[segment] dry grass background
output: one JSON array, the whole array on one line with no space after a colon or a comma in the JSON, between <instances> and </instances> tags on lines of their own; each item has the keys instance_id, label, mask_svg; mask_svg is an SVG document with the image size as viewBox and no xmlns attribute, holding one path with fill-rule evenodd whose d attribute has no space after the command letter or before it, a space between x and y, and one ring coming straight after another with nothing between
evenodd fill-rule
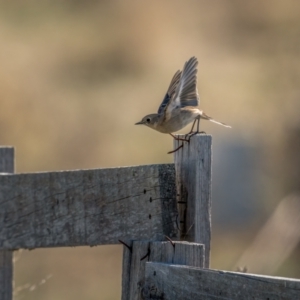
<instances>
[{"instance_id":1,"label":"dry grass background","mask_svg":"<svg viewBox=\"0 0 300 300\"><path fill-rule=\"evenodd\" d=\"M299 190L300 112L300 4L297 0L236 1L122 1L0 1L0 104L0 139L2 145L16 146L17 172L93 168L171 162L173 158L165 153L173 146L171 138L148 129L133 126L144 114L155 112L175 71L192 55L199 58L199 88L202 108L210 115L233 126L231 130L202 122L202 129L214 136L213 183L213 227L212 268L234 269L238 259L282 198L289 193ZM23 251L15 266L15 286L24 288L18 292L15 299L120 299L121 245L92 248L50 249ZM295 277L300 277L299 261L300 251L298 246L289 258L274 274ZM52 274L41 286L40 282ZM251 272L251 261L248 266Z\"/></svg>"}]
</instances>

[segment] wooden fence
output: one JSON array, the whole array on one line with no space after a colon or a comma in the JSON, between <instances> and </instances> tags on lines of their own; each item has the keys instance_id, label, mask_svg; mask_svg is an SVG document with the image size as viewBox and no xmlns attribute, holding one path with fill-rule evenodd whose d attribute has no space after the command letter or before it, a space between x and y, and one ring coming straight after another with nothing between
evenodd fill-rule
<instances>
[{"instance_id":1,"label":"wooden fence","mask_svg":"<svg viewBox=\"0 0 300 300\"><path fill-rule=\"evenodd\" d=\"M47 247L98 245L123 243L122 300L143 299L282 299L300 299L300 280L221 271L209 269L211 226L211 136L197 135L192 138L190 144L175 153L175 164L168 164L118 168L22 174L14 174L14 149L7 147L0 148L0 180L0 300L11 300L13 292L13 251L19 249L31 249ZM176 140L173 147L177 147Z\"/></svg>"}]
</instances>

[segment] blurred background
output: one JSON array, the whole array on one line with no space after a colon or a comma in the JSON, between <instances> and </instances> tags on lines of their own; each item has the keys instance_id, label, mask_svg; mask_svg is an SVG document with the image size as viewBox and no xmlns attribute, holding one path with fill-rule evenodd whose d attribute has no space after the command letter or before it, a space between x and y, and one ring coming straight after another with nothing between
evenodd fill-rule
<instances>
[{"instance_id":1,"label":"blurred background","mask_svg":"<svg viewBox=\"0 0 300 300\"><path fill-rule=\"evenodd\" d=\"M300 278L300 199L299 195L300 179L300 1L293 0L240 1L236 0L210 1L95 1L28 1L0 1L0 135L1 145L12 145L16 147L16 172L24 172L111 167L172 162L173 157L166 154L172 147L172 138L144 127L133 126L146 114L156 112L173 75L192 55L199 58L198 86L201 99L200 106L208 115L233 127L229 129L207 122L201 122L201 129L213 135L213 178L212 249L211 268L233 270L246 268L248 272ZM47 249L15 252L15 299L89 299L120 299L122 246L103 246L91 248Z\"/></svg>"}]
</instances>

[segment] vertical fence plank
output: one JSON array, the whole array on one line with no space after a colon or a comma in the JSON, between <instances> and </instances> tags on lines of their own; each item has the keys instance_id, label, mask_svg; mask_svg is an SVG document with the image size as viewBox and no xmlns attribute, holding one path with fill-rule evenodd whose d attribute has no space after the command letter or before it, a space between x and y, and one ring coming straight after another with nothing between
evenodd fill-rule
<instances>
[{"instance_id":1,"label":"vertical fence plank","mask_svg":"<svg viewBox=\"0 0 300 300\"><path fill-rule=\"evenodd\" d=\"M122 289L121 300L129 300L130 278L131 259L132 257L132 246L133 242L131 241L122 241L128 246L124 246L123 248L123 252L122 271Z\"/></svg>"},{"instance_id":2,"label":"vertical fence plank","mask_svg":"<svg viewBox=\"0 0 300 300\"><path fill-rule=\"evenodd\" d=\"M181 240L185 240L198 243L204 244L205 248L205 267L209 269L210 253L211 227L211 155L212 137L208 135L197 134L191 138L189 143L184 142L183 148L179 149L174 155L176 174L176 181L178 200L178 206L181 236ZM180 145L181 141L174 140L174 149ZM182 134L181 138L185 138Z\"/></svg>"},{"instance_id":3,"label":"vertical fence plank","mask_svg":"<svg viewBox=\"0 0 300 300\"><path fill-rule=\"evenodd\" d=\"M173 242L173 245L169 242L150 242L150 251L149 262L162 262L166 264L185 265L195 267L203 267L204 263L204 245L200 244L184 242ZM153 293L152 285L147 282L147 278L145 276L148 264L146 263L144 267L143 280L143 287L141 291L140 299L147 299Z\"/></svg>"},{"instance_id":4,"label":"vertical fence plank","mask_svg":"<svg viewBox=\"0 0 300 300\"><path fill-rule=\"evenodd\" d=\"M173 264L181 265L185 265L193 267L199 267L203 268L204 267L205 257L205 252L204 245L202 244L183 242L175 242L175 248L173 260Z\"/></svg>"},{"instance_id":5,"label":"vertical fence plank","mask_svg":"<svg viewBox=\"0 0 300 300\"><path fill-rule=\"evenodd\" d=\"M149 260L149 256L147 255L150 248L149 241L134 241L133 243L131 263L130 274L130 278L129 295L128 300L135 300L140 299L140 295L142 287L144 283L145 263Z\"/></svg>"},{"instance_id":6,"label":"vertical fence plank","mask_svg":"<svg viewBox=\"0 0 300 300\"><path fill-rule=\"evenodd\" d=\"M12 300L13 286L13 251L5 250L0 251L0 300ZM14 147L0 147L0 172L10 173L14 173Z\"/></svg>"},{"instance_id":7,"label":"vertical fence plank","mask_svg":"<svg viewBox=\"0 0 300 300\"><path fill-rule=\"evenodd\" d=\"M123 262L122 295L122 300L140 300L145 298L151 291L145 280L145 269L147 261L158 262L181 265L187 265L195 267L204 267L204 247L202 244L198 244L185 242L178 242L144 241L134 241L132 244L132 252L124 246L124 254L123 259L126 260L126 263ZM131 267L128 267L129 263Z\"/></svg>"}]
</instances>

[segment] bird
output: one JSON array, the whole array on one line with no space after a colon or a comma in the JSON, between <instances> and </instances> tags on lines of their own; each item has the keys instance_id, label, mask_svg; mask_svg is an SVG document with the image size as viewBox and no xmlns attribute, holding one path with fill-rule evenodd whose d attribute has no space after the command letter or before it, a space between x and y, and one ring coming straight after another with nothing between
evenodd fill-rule
<instances>
[{"instance_id":1,"label":"bird","mask_svg":"<svg viewBox=\"0 0 300 300\"><path fill-rule=\"evenodd\" d=\"M171 135L174 139L188 142L192 136L198 133L205 133L199 131L200 119L208 120L214 123L230 128L232 127L222 122L216 121L201 110L197 108L200 100L197 87L197 82L198 62L197 58L194 56L187 61L185 63L182 71L178 70L174 75L167 90L165 97L160 105L157 113L148 114L140 121L134 124L137 125L145 125L159 132ZM180 130L192 122L193 124L191 129L187 136L190 138L184 138L184 139L176 137L173 133ZM169 154L175 152L184 146L182 142L182 145L172 151L168 152ZM197 126L196 131L193 131L196 123L197 121Z\"/></svg>"}]
</instances>

